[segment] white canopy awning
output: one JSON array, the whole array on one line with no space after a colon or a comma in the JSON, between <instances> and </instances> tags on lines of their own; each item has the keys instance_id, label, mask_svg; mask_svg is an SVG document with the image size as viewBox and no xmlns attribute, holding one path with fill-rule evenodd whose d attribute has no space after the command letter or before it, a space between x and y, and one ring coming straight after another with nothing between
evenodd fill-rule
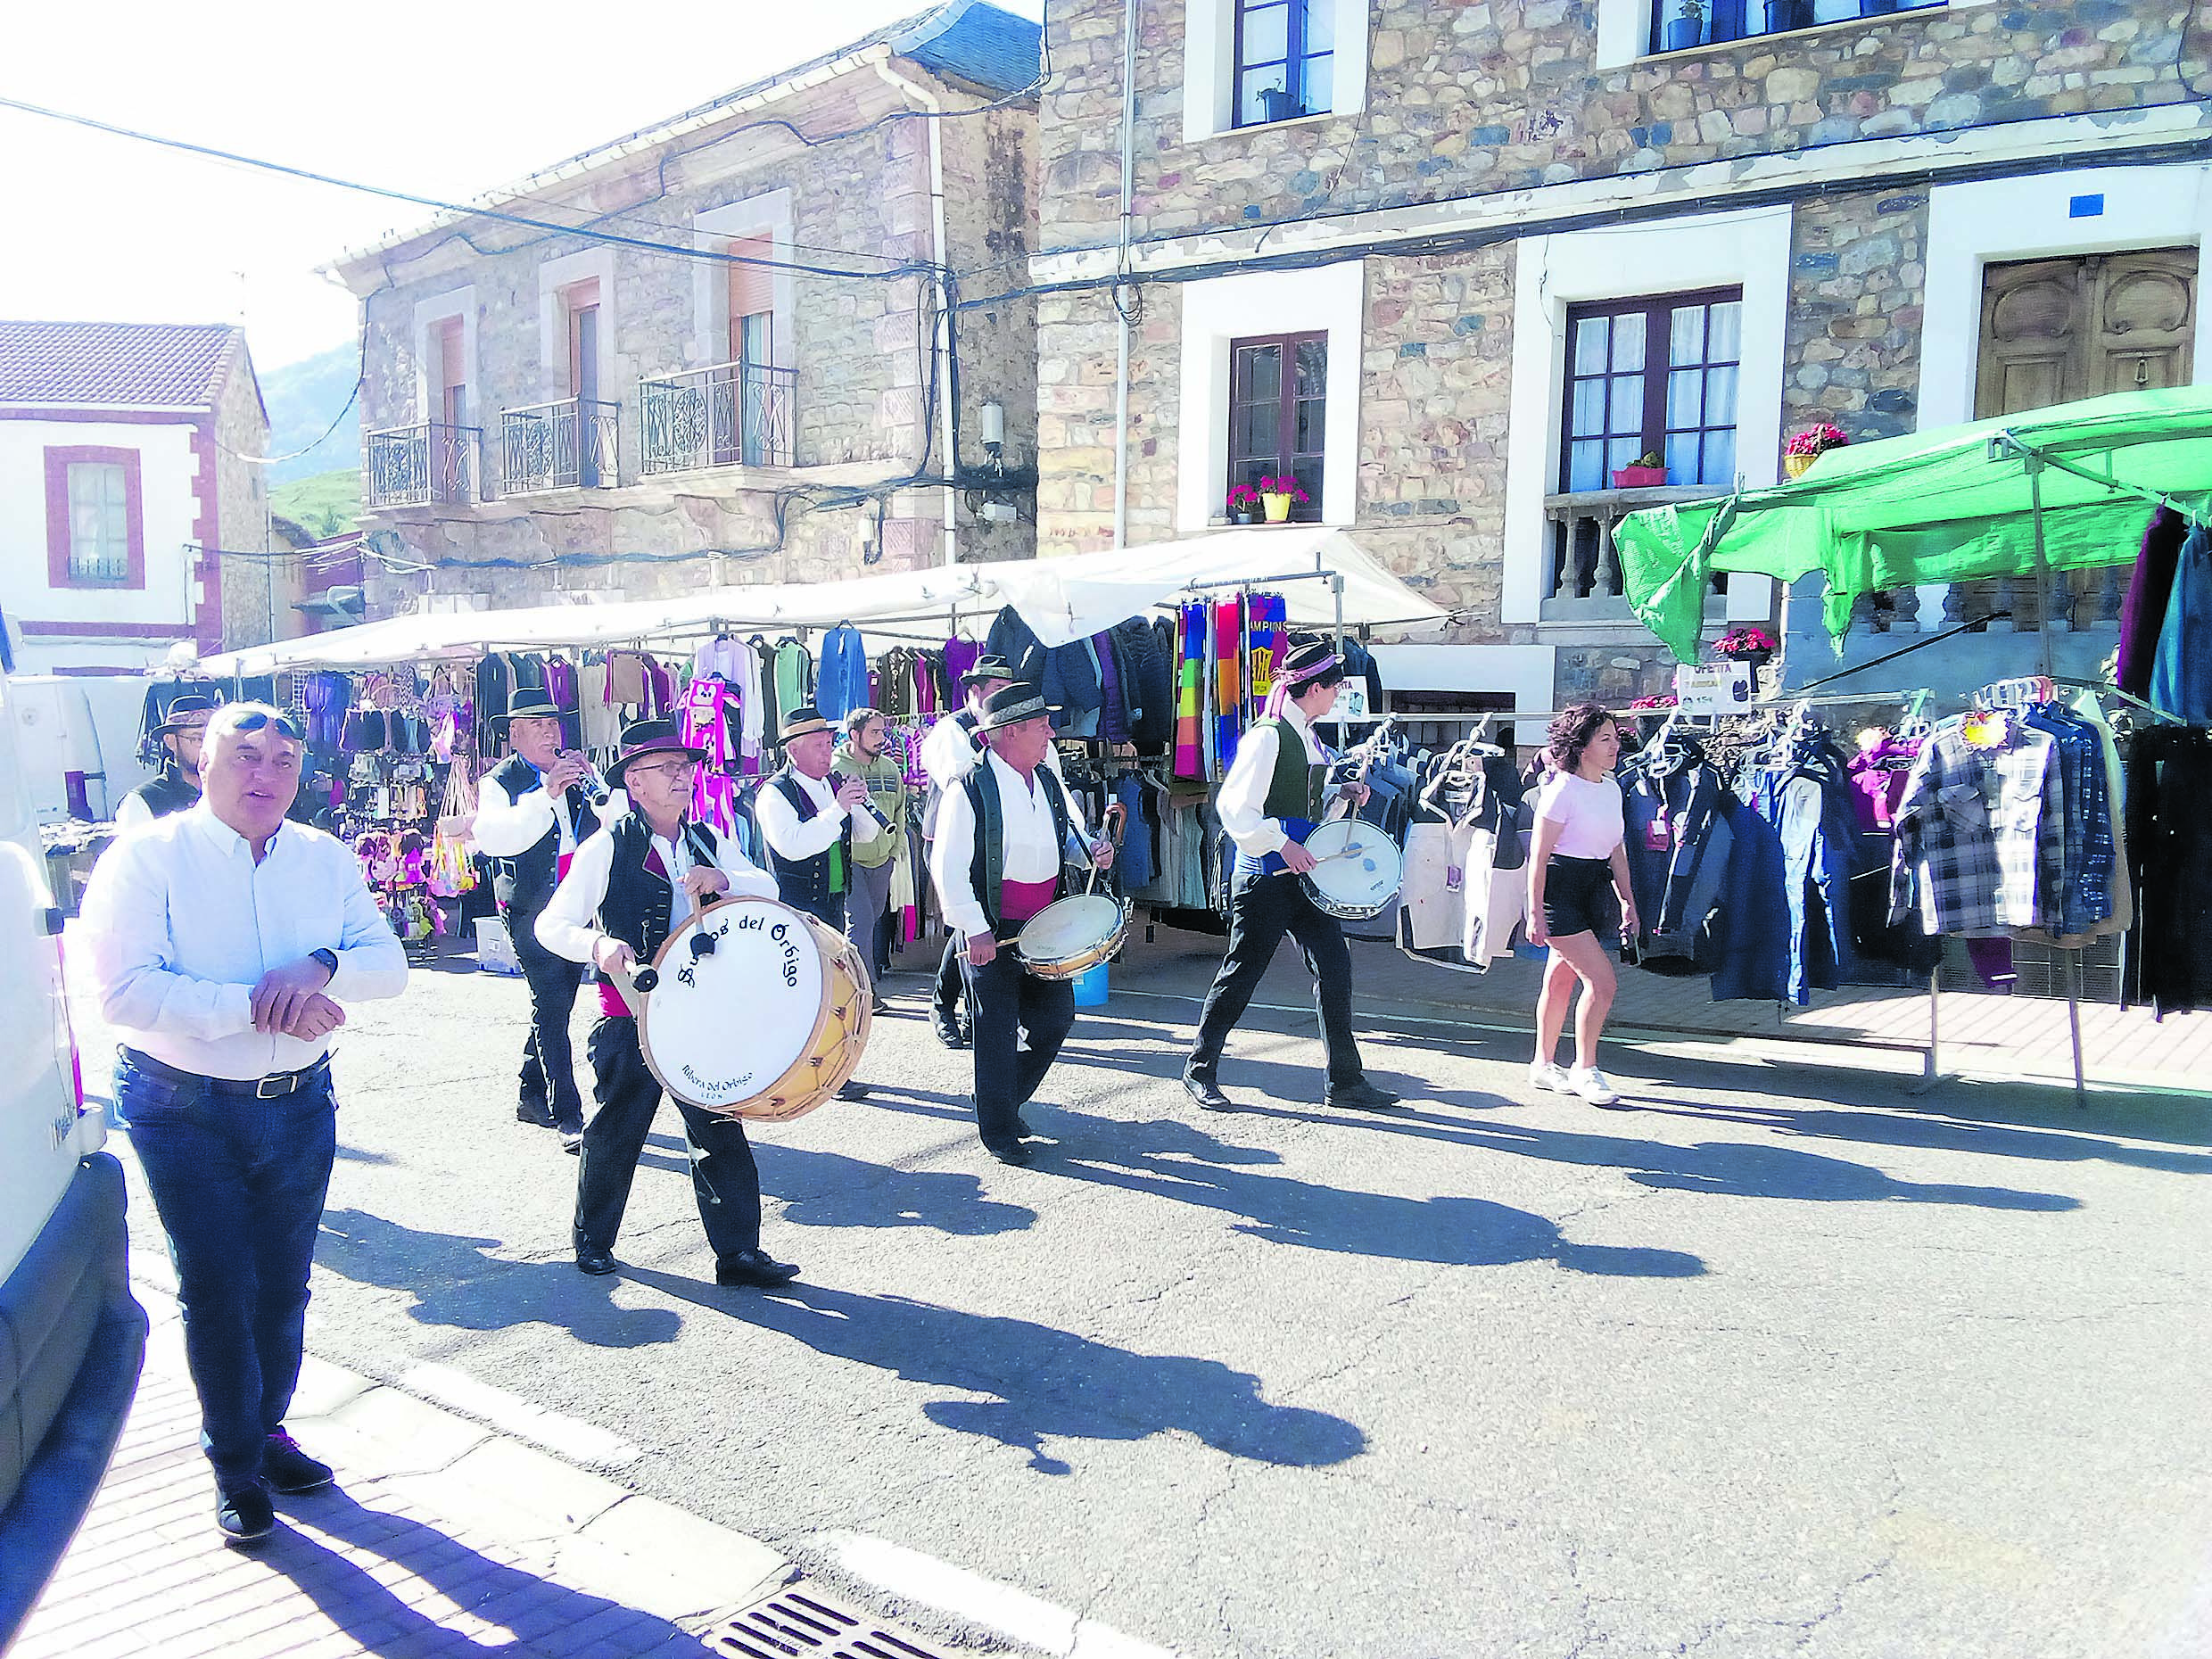
<instances>
[{"instance_id":1,"label":"white canopy awning","mask_svg":"<svg viewBox=\"0 0 2212 1659\"><path fill-rule=\"evenodd\" d=\"M201 666L215 676L247 676L318 667L359 668L399 662L478 656L489 650L652 645L725 631L769 632L851 623L870 633L896 630L900 623L948 623L955 616L980 620L1011 604L1047 648L1085 637L1184 595L1238 586L1280 589L1292 625L1324 630L1338 620L1335 587L1341 582L1345 625L1436 626L1449 615L1416 593L1338 528L1301 525L1242 529L1104 553L929 569L814 584L744 584L706 588L669 598L401 616L210 657Z\"/></svg>"}]
</instances>

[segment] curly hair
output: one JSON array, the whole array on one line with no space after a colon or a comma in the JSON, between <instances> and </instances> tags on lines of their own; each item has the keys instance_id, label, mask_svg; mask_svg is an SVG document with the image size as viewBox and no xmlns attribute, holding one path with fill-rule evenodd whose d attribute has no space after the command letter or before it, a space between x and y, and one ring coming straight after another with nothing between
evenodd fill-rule
<instances>
[{"instance_id":1,"label":"curly hair","mask_svg":"<svg viewBox=\"0 0 2212 1659\"><path fill-rule=\"evenodd\" d=\"M1576 772L1588 746L1600 730L1615 722L1616 717L1600 704L1587 703L1572 706L1557 714L1548 729L1547 750L1559 771Z\"/></svg>"}]
</instances>

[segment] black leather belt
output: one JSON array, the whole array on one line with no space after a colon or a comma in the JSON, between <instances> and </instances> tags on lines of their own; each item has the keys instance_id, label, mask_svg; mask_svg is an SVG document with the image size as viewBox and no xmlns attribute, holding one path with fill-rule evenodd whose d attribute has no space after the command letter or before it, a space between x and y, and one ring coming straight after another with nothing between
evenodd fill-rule
<instances>
[{"instance_id":1,"label":"black leather belt","mask_svg":"<svg viewBox=\"0 0 2212 1659\"><path fill-rule=\"evenodd\" d=\"M167 1081L203 1084L213 1094L271 1100L290 1094L319 1080L328 1073L329 1064L326 1055L307 1068L293 1071L273 1073L255 1079L233 1079L212 1077L184 1071L144 1052L125 1046L121 1052L134 1068Z\"/></svg>"}]
</instances>

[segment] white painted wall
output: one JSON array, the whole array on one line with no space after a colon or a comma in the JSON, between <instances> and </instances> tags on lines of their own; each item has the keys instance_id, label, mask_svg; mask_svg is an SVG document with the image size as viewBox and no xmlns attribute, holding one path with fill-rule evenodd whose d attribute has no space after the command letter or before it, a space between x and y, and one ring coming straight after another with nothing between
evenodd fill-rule
<instances>
[{"instance_id":1,"label":"white painted wall","mask_svg":"<svg viewBox=\"0 0 2212 1659\"><path fill-rule=\"evenodd\" d=\"M0 607L15 621L175 623L181 637L191 637L194 621L193 588L186 544L195 540L198 504L194 493L198 462L191 449L191 425L0 420ZM48 448L78 446L136 450L140 456L145 574L143 588L54 589L49 586L44 451ZM74 648L61 655L66 662L144 661L142 642L132 641L104 656ZM46 655L35 636L24 643L33 658Z\"/></svg>"},{"instance_id":2,"label":"white painted wall","mask_svg":"<svg viewBox=\"0 0 2212 1659\"><path fill-rule=\"evenodd\" d=\"M1918 424L1922 431L1973 418L1985 268L1990 262L2168 246L2204 247L2212 227L2212 165L2178 164L2142 168L2086 169L2040 176L1937 186L1930 192L1927 285ZM2212 334L2199 315L2191 381L2212 381ZM2076 219L2070 205L2076 196L2102 196L2102 212Z\"/></svg>"},{"instance_id":3,"label":"white painted wall","mask_svg":"<svg viewBox=\"0 0 2212 1659\"><path fill-rule=\"evenodd\" d=\"M1368 647L1380 670L1386 695L1400 691L1444 691L1511 694L1516 709L1531 713L1548 710L1555 693L1556 648L1544 646L1379 643ZM1405 718L1417 721L1424 716L1412 713Z\"/></svg>"},{"instance_id":4,"label":"white painted wall","mask_svg":"<svg viewBox=\"0 0 2212 1659\"><path fill-rule=\"evenodd\" d=\"M1246 274L1191 283L1184 288L1177 480L1177 525L1183 532L1202 532L1224 508L1226 486L1231 343L1238 338L1319 330L1328 334L1328 355L1322 524L1349 527L1357 519L1365 261L1353 260L1312 269Z\"/></svg>"},{"instance_id":5,"label":"white painted wall","mask_svg":"<svg viewBox=\"0 0 2212 1659\"><path fill-rule=\"evenodd\" d=\"M1517 243L1512 409L1508 437L1502 611L1507 624L1539 622L1548 538L1542 507L1560 475L1559 433L1564 374L1566 316L1570 304L1740 285L1744 308L1736 459L1745 484L1755 487L1778 482L1792 219L1788 206L1780 206L1526 238ZM1736 576L1729 582L1729 616L1741 621L1766 617L1772 603L1769 578Z\"/></svg>"}]
</instances>

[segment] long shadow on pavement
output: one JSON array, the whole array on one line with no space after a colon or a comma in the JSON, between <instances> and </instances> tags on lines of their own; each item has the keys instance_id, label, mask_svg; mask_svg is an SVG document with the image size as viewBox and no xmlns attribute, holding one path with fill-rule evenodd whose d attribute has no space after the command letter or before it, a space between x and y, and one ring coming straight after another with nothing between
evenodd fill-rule
<instances>
[{"instance_id":1,"label":"long shadow on pavement","mask_svg":"<svg viewBox=\"0 0 2212 1659\"><path fill-rule=\"evenodd\" d=\"M488 1558L425 1523L368 1507L334 1489L308 1497L279 1500L293 1527L281 1528L255 1557L303 1592L367 1654L497 1652L432 1618L381 1581L377 1574L300 1527L363 1552L425 1581L461 1610L509 1630L522 1649L557 1633L572 1641L589 1631L590 1652L676 1654L708 1651L665 1619L574 1589Z\"/></svg>"},{"instance_id":2,"label":"long shadow on pavement","mask_svg":"<svg viewBox=\"0 0 2212 1659\"><path fill-rule=\"evenodd\" d=\"M1581 1243L1565 1240L1556 1224L1539 1215L1475 1197L1440 1196L1421 1200L1320 1184L1255 1170L1249 1166L1280 1161L1276 1153L1237 1147L1173 1118L1127 1123L1068 1113L1070 1121L1083 1126L1079 1136L1038 1153L1039 1169L1244 1217L1234 1230L1259 1238L1316 1250L1470 1267L1547 1260L1574 1271L1607 1275L1688 1277L1704 1274L1704 1264L1694 1254L1667 1249Z\"/></svg>"},{"instance_id":3,"label":"long shadow on pavement","mask_svg":"<svg viewBox=\"0 0 2212 1659\"><path fill-rule=\"evenodd\" d=\"M1126 1442L1179 1429L1228 1455L1277 1465L1306 1467L1340 1464L1365 1451L1366 1438L1359 1425L1325 1412L1267 1403L1255 1376L1195 1356L1142 1354L1028 1320L972 1313L898 1296L872 1296L799 1283L770 1294L731 1294L655 1270L625 1267L624 1276L697 1306L791 1338L826 1356L867 1365L908 1381L996 1397L984 1401L936 1400L923 1406L923 1414L944 1428L985 1437L1027 1453L1038 1473L1068 1473L1071 1465L1044 1452L1045 1436Z\"/></svg>"},{"instance_id":4,"label":"long shadow on pavement","mask_svg":"<svg viewBox=\"0 0 2212 1659\"><path fill-rule=\"evenodd\" d=\"M326 1210L317 1252L318 1264L350 1280L410 1292L416 1299L409 1316L425 1325L478 1331L501 1330L526 1321L557 1325L594 1347L626 1349L673 1341L681 1325L681 1316L668 1308L624 1309L611 1301L609 1281L580 1275L570 1262L516 1262L489 1255L502 1241L417 1230L354 1209Z\"/></svg>"},{"instance_id":5,"label":"long shadow on pavement","mask_svg":"<svg viewBox=\"0 0 2212 1659\"><path fill-rule=\"evenodd\" d=\"M812 1226L926 1227L958 1236L982 1236L1020 1231L1036 1222L1036 1212L1024 1206L986 1197L979 1176L959 1171L905 1170L829 1151L755 1140L752 1143L763 1193L784 1200L783 1221ZM680 1138L656 1133L649 1143L668 1151L645 1153L643 1163L689 1176L689 1160Z\"/></svg>"}]
</instances>

